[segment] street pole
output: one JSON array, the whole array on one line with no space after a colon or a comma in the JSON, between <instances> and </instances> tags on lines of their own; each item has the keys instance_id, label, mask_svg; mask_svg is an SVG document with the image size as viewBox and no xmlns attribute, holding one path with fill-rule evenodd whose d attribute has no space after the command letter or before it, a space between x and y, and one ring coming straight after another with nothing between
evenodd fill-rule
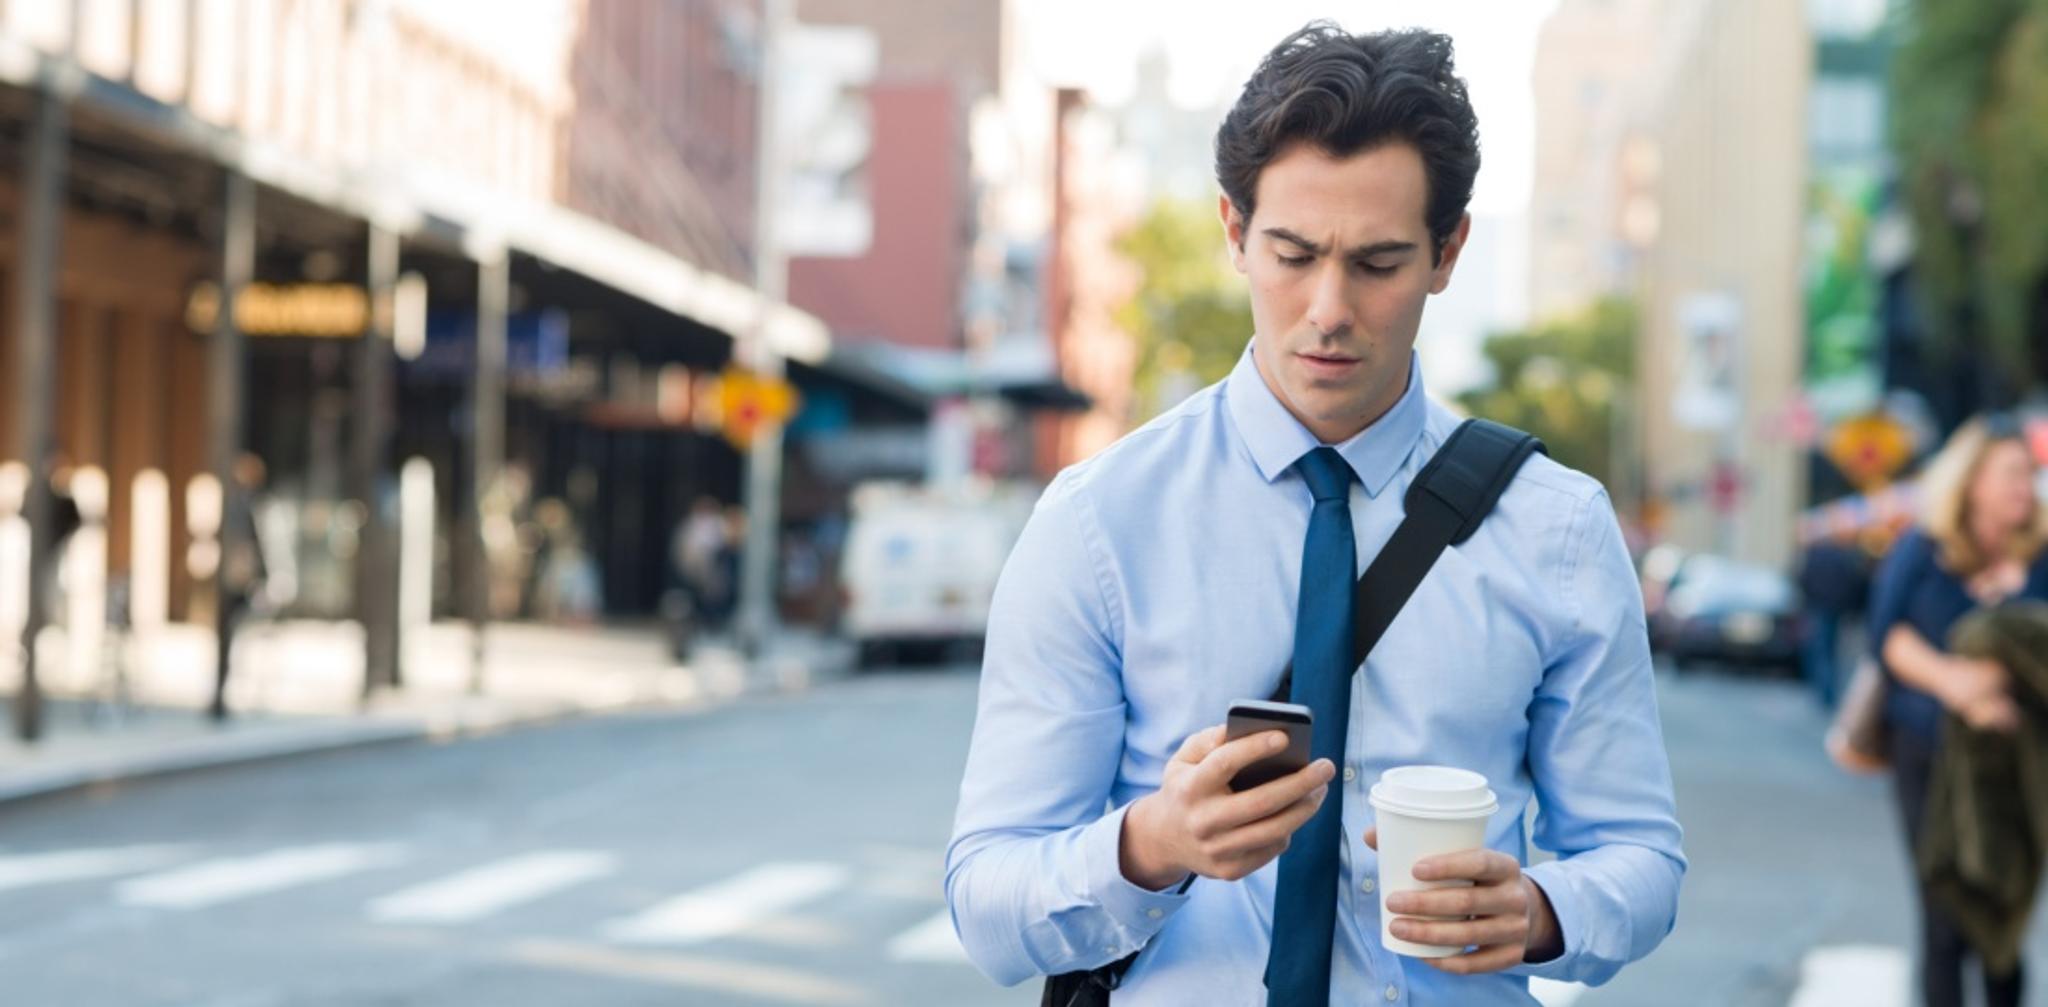
<instances>
[{"instance_id":1,"label":"street pole","mask_svg":"<svg viewBox=\"0 0 2048 1007\"><path fill-rule=\"evenodd\" d=\"M20 238L16 260L15 454L28 470L22 508L29 530L29 588L20 641L21 682L12 710L16 737L27 742L41 737L42 709L34 644L48 618L46 586L54 569L50 467L54 446L54 397L57 345L56 281L62 222L66 198L64 183L68 140L68 109L63 98L46 90L38 95L22 170Z\"/></svg>"},{"instance_id":2,"label":"street pole","mask_svg":"<svg viewBox=\"0 0 2048 1007\"><path fill-rule=\"evenodd\" d=\"M754 227L756 311L749 339L750 367L765 381L779 381L785 374L784 362L769 336L772 313L786 297L786 261L775 229L780 170L775 107L781 40L789 20L788 0L763 0L761 58L757 74L756 179ZM750 657L760 655L776 627L775 588L779 531L783 435L780 419L770 419L757 428L750 443L746 490L747 529L742 561L739 624L741 646Z\"/></svg>"},{"instance_id":3,"label":"street pole","mask_svg":"<svg viewBox=\"0 0 2048 1007\"><path fill-rule=\"evenodd\" d=\"M481 693L484 684L485 636L490 616L490 568L485 539L489 493L499 477L504 457L506 368L510 257L509 250L501 247L485 252L479 260L475 367L471 400L473 446L468 538L471 558L469 582L472 629L471 691Z\"/></svg>"},{"instance_id":4,"label":"street pole","mask_svg":"<svg viewBox=\"0 0 2048 1007\"><path fill-rule=\"evenodd\" d=\"M371 309L365 330L358 342L354 396L353 490L365 510L356 559L356 611L365 635L363 696L400 684L396 568L390 522L384 506L389 428L387 419L400 237L391 227L374 222L368 227L367 288Z\"/></svg>"},{"instance_id":5,"label":"street pole","mask_svg":"<svg viewBox=\"0 0 2048 1007\"><path fill-rule=\"evenodd\" d=\"M223 208L219 250L220 296L208 349L208 453L210 469L222 492L222 521L214 536L220 561L215 564L213 576L216 686L209 712L216 721L226 716L226 695L234 627L228 575L228 558L238 554L245 531L235 516L253 505L246 488L236 484L235 464L242 447L243 335L237 323L236 308L254 273L256 196L253 181L245 174L229 168L223 178Z\"/></svg>"}]
</instances>

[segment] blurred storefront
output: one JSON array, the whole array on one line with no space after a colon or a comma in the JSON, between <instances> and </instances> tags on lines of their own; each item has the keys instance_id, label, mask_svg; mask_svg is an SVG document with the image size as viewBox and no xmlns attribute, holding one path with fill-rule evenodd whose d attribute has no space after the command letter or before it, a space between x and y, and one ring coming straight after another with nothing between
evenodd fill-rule
<instances>
[{"instance_id":1,"label":"blurred storefront","mask_svg":"<svg viewBox=\"0 0 2048 1007\"><path fill-rule=\"evenodd\" d=\"M510 17L485 4L158 0L137 4L7 4L0 13L0 201L11 209L0 256L7 323L0 341L4 457L41 460L39 486L65 467L98 467L111 481L109 566L116 579L144 578L167 618L200 618L186 488L247 450L266 463L265 499L291 586L284 611L356 618L398 591L365 587L397 578L398 467L415 456L432 464L432 607L441 614L524 614L524 589L485 608L486 584L518 566L488 560L486 498L524 513L554 500L600 571L605 612L651 612L660 594L668 535L694 498L739 499L741 454L693 398L732 363L737 343L756 331L799 368L826 361L832 340L823 322L750 289L760 5L738 0L679 5L642 0L537 3ZM137 532L136 493L149 492L151 529ZM152 539L147 569L135 569L133 534Z\"/></svg>"}]
</instances>

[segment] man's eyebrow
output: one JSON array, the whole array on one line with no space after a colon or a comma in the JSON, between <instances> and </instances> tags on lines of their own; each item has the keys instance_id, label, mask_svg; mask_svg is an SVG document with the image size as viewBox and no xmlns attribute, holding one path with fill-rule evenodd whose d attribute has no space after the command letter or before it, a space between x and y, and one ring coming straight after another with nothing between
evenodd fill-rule
<instances>
[{"instance_id":1,"label":"man's eyebrow","mask_svg":"<svg viewBox=\"0 0 2048 1007\"><path fill-rule=\"evenodd\" d=\"M1413 242L1388 240L1357 247L1349 252L1351 258L1363 258L1381 254L1408 252L1419 247ZM1262 233L1271 238L1293 244L1306 251L1319 255L1324 254L1328 251L1327 247L1312 241L1284 227L1271 227L1263 229Z\"/></svg>"}]
</instances>

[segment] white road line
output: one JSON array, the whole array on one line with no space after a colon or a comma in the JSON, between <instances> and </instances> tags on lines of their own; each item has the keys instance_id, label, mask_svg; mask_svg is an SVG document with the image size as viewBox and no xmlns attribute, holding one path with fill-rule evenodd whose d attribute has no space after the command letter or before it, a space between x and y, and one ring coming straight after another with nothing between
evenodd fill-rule
<instances>
[{"instance_id":1,"label":"white road line","mask_svg":"<svg viewBox=\"0 0 2048 1007\"><path fill-rule=\"evenodd\" d=\"M800 862L767 864L724 881L665 901L638 915L611 923L605 931L609 939L635 943L687 944L707 941L739 932L754 923L834 891L847 883L850 871L840 864Z\"/></svg>"},{"instance_id":2,"label":"white road line","mask_svg":"<svg viewBox=\"0 0 2048 1007\"><path fill-rule=\"evenodd\" d=\"M126 905L178 909L196 909L388 865L400 859L403 851L397 845L335 843L280 849L253 856L220 858L125 882L116 889L117 900Z\"/></svg>"},{"instance_id":3,"label":"white road line","mask_svg":"<svg viewBox=\"0 0 2048 1007\"><path fill-rule=\"evenodd\" d=\"M1900 948L1874 945L1846 945L1816 948L1808 952L1802 960L1800 985L1787 1007L1837 1007L1842 1004L1863 1007L1908 1007L1911 978L1911 960L1908 952Z\"/></svg>"},{"instance_id":4,"label":"white road line","mask_svg":"<svg viewBox=\"0 0 2048 1007\"><path fill-rule=\"evenodd\" d=\"M968 958L956 935L948 910L941 910L933 916L893 938L886 947L890 960L905 962L967 962Z\"/></svg>"},{"instance_id":5,"label":"white road line","mask_svg":"<svg viewBox=\"0 0 2048 1007\"><path fill-rule=\"evenodd\" d=\"M173 845L138 845L134 846L68 850L52 852L0 856L0 891L39 885L107 877L159 868L180 858L186 852L184 847Z\"/></svg>"},{"instance_id":6,"label":"white road line","mask_svg":"<svg viewBox=\"0 0 2048 1007\"><path fill-rule=\"evenodd\" d=\"M614 871L617 862L611 854L585 851L548 851L512 857L465 871L443 879L402 890L370 903L367 913L378 921L445 924L468 922Z\"/></svg>"},{"instance_id":7,"label":"white road line","mask_svg":"<svg viewBox=\"0 0 2048 1007\"><path fill-rule=\"evenodd\" d=\"M1579 983L1573 983L1543 978L1532 978L1530 984L1530 992L1543 1007L1571 1007L1585 992L1587 987Z\"/></svg>"}]
</instances>

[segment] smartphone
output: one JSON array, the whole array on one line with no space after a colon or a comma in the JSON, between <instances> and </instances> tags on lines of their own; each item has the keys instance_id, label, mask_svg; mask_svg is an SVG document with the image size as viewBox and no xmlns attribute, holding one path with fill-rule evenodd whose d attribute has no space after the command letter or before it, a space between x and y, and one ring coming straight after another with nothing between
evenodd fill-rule
<instances>
[{"instance_id":1,"label":"smartphone","mask_svg":"<svg viewBox=\"0 0 2048 1007\"><path fill-rule=\"evenodd\" d=\"M1312 711L1304 705L1246 699L1232 702L1226 725L1226 742L1265 731L1280 730L1287 734L1287 747L1246 767L1232 779L1230 786L1235 791L1247 790L1305 768L1311 760Z\"/></svg>"}]
</instances>

